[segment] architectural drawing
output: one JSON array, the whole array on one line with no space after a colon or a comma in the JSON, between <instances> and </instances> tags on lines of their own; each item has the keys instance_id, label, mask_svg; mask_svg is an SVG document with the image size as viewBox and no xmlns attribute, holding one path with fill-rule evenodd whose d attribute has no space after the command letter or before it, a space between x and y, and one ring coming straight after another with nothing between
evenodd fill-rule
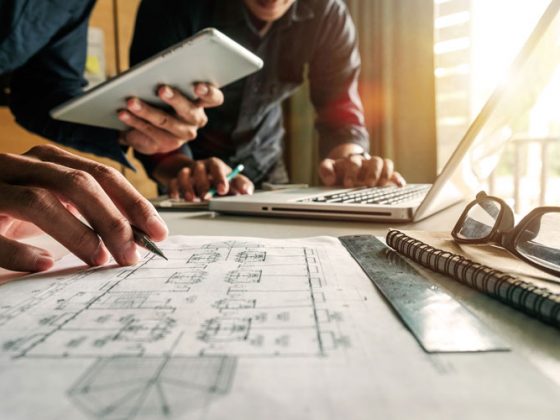
<instances>
[{"instance_id":1,"label":"architectural drawing","mask_svg":"<svg viewBox=\"0 0 560 420\"><path fill-rule=\"evenodd\" d=\"M0 290L0 419L18 420L33 418L85 420L233 420L244 419L367 420L374 418L410 418L441 420L458 417L480 419L480 406L472 401L483 401L485 418L527 419L558 419L559 388L516 352L504 353L429 355L423 351L337 239L328 237L283 240L210 237L172 237L160 245L170 261L145 253L140 263L132 267L107 266L91 270L72 255L56 263L58 269L4 284ZM557 336L547 337L553 347Z\"/></svg>"},{"instance_id":2,"label":"architectural drawing","mask_svg":"<svg viewBox=\"0 0 560 420\"><path fill-rule=\"evenodd\" d=\"M2 354L16 360L90 360L86 372L66 391L73 404L90 418L113 420L149 417L174 418L212 403L217 398L228 393L234 381L236 361L243 358L326 357L329 351L349 346L349 340L340 331L341 316L329 308L324 289L330 281L319 257L320 249L291 244L270 246L255 241L208 241L195 246L171 244L162 246L169 262L147 254L141 263L132 268L110 268L81 271L45 282L47 286L23 300L0 308L0 340Z\"/></svg>"},{"instance_id":3,"label":"architectural drawing","mask_svg":"<svg viewBox=\"0 0 560 420\"><path fill-rule=\"evenodd\" d=\"M234 371L236 358L225 357L160 357L146 358L116 357L101 359L94 363L83 376L68 392L69 397L91 417L110 420L130 419L135 417L170 418L193 411L211 402L212 398L229 392Z\"/></svg>"}]
</instances>

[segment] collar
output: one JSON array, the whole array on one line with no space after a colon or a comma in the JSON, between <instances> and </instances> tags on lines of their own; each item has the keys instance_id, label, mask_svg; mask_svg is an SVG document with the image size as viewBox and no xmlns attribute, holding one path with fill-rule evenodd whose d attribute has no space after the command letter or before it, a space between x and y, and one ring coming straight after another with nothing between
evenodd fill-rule
<instances>
[{"instance_id":1,"label":"collar","mask_svg":"<svg viewBox=\"0 0 560 420\"><path fill-rule=\"evenodd\" d=\"M303 22L310 19L314 18L314 12L310 4L310 0L296 0L290 8L285 15L276 22L276 26L280 29L284 29L289 28L292 24L297 23Z\"/></svg>"},{"instance_id":2,"label":"collar","mask_svg":"<svg viewBox=\"0 0 560 420\"><path fill-rule=\"evenodd\" d=\"M301 22L312 19L314 16L314 11L310 5L308 0L296 0L288 12L290 15L292 21L297 22Z\"/></svg>"},{"instance_id":3,"label":"collar","mask_svg":"<svg viewBox=\"0 0 560 420\"><path fill-rule=\"evenodd\" d=\"M247 12L243 0L217 0L215 7L215 17L214 22L218 25L227 26L246 21L246 14ZM278 21L293 22L301 22L312 19L315 15L309 0L296 0L286 14Z\"/></svg>"}]
</instances>

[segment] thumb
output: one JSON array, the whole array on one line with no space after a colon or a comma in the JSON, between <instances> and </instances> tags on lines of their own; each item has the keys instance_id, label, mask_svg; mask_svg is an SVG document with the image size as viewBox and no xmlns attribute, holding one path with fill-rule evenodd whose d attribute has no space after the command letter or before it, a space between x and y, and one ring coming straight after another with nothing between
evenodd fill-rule
<instances>
[{"instance_id":1,"label":"thumb","mask_svg":"<svg viewBox=\"0 0 560 420\"><path fill-rule=\"evenodd\" d=\"M29 245L23 244L13 240L0 236L0 267L14 271L32 272L45 271L51 268L54 263L54 259L46 250Z\"/></svg>"},{"instance_id":2,"label":"thumb","mask_svg":"<svg viewBox=\"0 0 560 420\"><path fill-rule=\"evenodd\" d=\"M406 186L407 183L405 179L399 172L395 171L392 175L390 181L400 187Z\"/></svg>"},{"instance_id":3,"label":"thumb","mask_svg":"<svg viewBox=\"0 0 560 420\"><path fill-rule=\"evenodd\" d=\"M252 195L254 192L254 184L246 177L242 175L238 175L238 176L234 178L231 182L232 192L236 194L248 195Z\"/></svg>"},{"instance_id":4,"label":"thumb","mask_svg":"<svg viewBox=\"0 0 560 420\"><path fill-rule=\"evenodd\" d=\"M319 176L321 180L325 186L332 186L336 184L335 160L329 159L324 159L321 163L319 167Z\"/></svg>"}]
</instances>

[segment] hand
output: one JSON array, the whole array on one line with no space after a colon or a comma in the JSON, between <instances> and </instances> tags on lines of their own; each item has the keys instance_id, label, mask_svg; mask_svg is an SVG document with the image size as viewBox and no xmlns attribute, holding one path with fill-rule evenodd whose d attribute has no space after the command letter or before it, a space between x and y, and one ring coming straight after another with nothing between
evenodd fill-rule
<instances>
[{"instance_id":1,"label":"hand","mask_svg":"<svg viewBox=\"0 0 560 420\"><path fill-rule=\"evenodd\" d=\"M43 233L43 231L35 225L31 223L13 218L9 216L5 215L0 215L0 236L16 239L29 237L37 235Z\"/></svg>"},{"instance_id":2,"label":"hand","mask_svg":"<svg viewBox=\"0 0 560 420\"><path fill-rule=\"evenodd\" d=\"M49 269L55 263L48 251L18 242L18 238L42 231L50 235L89 265L94 266L105 264L111 253L120 265L134 265L139 259L130 224L136 225L156 241L163 240L168 234L167 228L151 204L140 195L117 170L84 158L78 157L55 146L36 146L23 155L0 154L0 267L18 271L41 271ZM78 213L87 221L89 227L74 215Z\"/></svg>"},{"instance_id":3,"label":"hand","mask_svg":"<svg viewBox=\"0 0 560 420\"><path fill-rule=\"evenodd\" d=\"M120 120L131 128L131 130L122 132L120 140L122 144L129 145L139 152L145 154L167 153L177 149L183 144L196 138L198 129L206 125L208 120L203 108L209 108L221 105L224 99L223 93L214 86L204 83L198 83L193 90L199 99L194 102L189 100L176 89L166 86L161 86L158 90L158 95L162 100L173 108L173 114L149 105L137 98L131 98L127 100L127 109L119 111L118 116Z\"/></svg>"},{"instance_id":4,"label":"hand","mask_svg":"<svg viewBox=\"0 0 560 420\"><path fill-rule=\"evenodd\" d=\"M376 186L384 186L390 184L401 186L406 185L406 181L398 172L394 171L394 163L390 160L375 156L372 157L368 156L352 155L348 157L335 159L324 159L321 163L319 169L320 180L327 186L332 186L339 185L348 188L363 186L371 187Z\"/></svg>"},{"instance_id":5,"label":"hand","mask_svg":"<svg viewBox=\"0 0 560 420\"><path fill-rule=\"evenodd\" d=\"M216 157L203 160L192 160L183 155L176 154L168 157L160 162L154 170L154 176L159 182L167 187L171 198L182 198L191 202L210 199L208 192L211 187L216 189L218 195L253 194L254 186L250 179L243 175L238 175L229 182L226 177L232 170L226 163Z\"/></svg>"}]
</instances>

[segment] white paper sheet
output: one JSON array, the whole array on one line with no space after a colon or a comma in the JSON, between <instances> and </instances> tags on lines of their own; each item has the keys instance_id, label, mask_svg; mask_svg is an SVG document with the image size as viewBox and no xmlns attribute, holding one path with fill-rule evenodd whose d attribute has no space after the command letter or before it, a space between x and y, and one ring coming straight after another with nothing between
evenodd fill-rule
<instances>
[{"instance_id":1,"label":"white paper sheet","mask_svg":"<svg viewBox=\"0 0 560 420\"><path fill-rule=\"evenodd\" d=\"M136 267L106 267L88 270L74 257L67 257L50 273L32 276L3 285L0 290L0 419L164 419L398 419L402 418L429 419L497 419L558 418L559 388L514 352L474 354L426 355L336 238L328 237L286 240L207 237L172 237L161 246L170 262L147 253Z\"/></svg>"}]
</instances>

